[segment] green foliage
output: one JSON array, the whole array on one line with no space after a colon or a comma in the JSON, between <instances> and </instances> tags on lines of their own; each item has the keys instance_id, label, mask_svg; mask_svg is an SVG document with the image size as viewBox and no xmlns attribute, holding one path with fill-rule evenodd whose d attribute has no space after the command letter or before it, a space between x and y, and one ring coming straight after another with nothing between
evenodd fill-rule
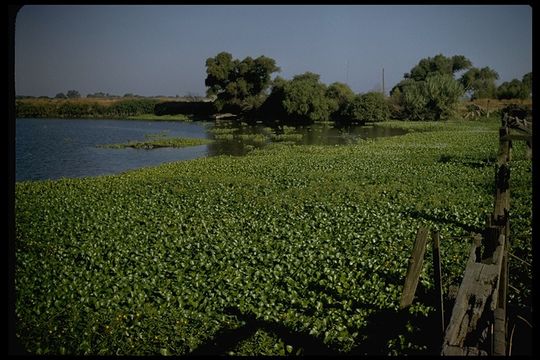
<instances>
[{"instance_id":1,"label":"green foliage","mask_svg":"<svg viewBox=\"0 0 540 360\"><path fill-rule=\"evenodd\" d=\"M39 102L20 100L16 100L15 105L16 117L32 118L36 118L55 117L54 115L58 112L49 104L43 102Z\"/></svg>"},{"instance_id":2,"label":"green foliage","mask_svg":"<svg viewBox=\"0 0 540 360\"><path fill-rule=\"evenodd\" d=\"M285 96L285 86L289 81L279 76L277 76L272 82L271 91L269 95L258 109L253 113L254 118L263 119L270 119L274 120L279 119L283 120L287 118L287 113L284 108L283 103Z\"/></svg>"},{"instance_id":3,"label":"green foliage","mask_svg":"<svg viewBox=\"0 0 540 360\"><path fill-rule=\"evenodd\" d=\"M352 102L355 97L355 93L352 91L348 85L343 83L335 82L330 85L326 90L325 96L330 100L330 104L331 118L337 121L342 120L348 116L347 109L348 105Z\"/></svg>"},{"instance_id":4,"label":"green foliage","mask_svg":"<svg viewBox=\"0 0 540 360\"><path fill-rule=\"evenodd\" d=\"M356 96L353 101L348 104L346 108L346 112L347 116L345 122L349 122L353 121L360 122L376 122L385 121L389 119L390 112L388 104L383 95L378 92L371 92Z\"/></svg>"},{"instance_id":5,"label":"green foliage","mask_svg":"<svg viewBox=\"0 0 540 360\"><path fill-rule=\"evenodd\" d=\"M154 108L160 101L152 99L126 99L113 102L112 104L103 104L98 102L73 100L61 101L46 101L16 100L16 117L22 117L53 118L125 118L127 117L154 113Z\"/></svg>"},{"instance_id":6,"label":"green foliage","mask_svg":"<svg viewBox=\"0 0 540 360\"><path fill-rule=\"evenodd\" d=\"M390 103L392 116L396 118L415 120L438 120L450 118L455 114L460 97L464 95L464 90L460 83L454 79L454 73L472 67L471 61L460 55L449 57L439 54L432 58L430 57L423 59L408 73L404 75L404 80L393 87L390 93L391 97ZM473 79L474 71L465 76L463 81ZM483 76L489 73L489 68L484 68Z\"/></svg>"},{"instance_id":7,"label":"green foliage","mask_svg":"<svg viewBox=\"0 0 540 360\"><path fill-rule=\"evenodd\" d=\"M159 102L158 100L144 99L130 99L128 100L123 100L117 101L108 107L107 112L113 116L118 117L138 115L152 113L154 113L154 109L155 105Z\"/></svg>"},{"instance_id":8,"label":"green foliage","mask_svg":"<svg viewBox=\"0 0 540 360\"><path fill-rule=\"evenodd\" d=\"M464 95L464 89L452 76L446 75L435 75L427 78L425 83L427 91L427 98L428 100L427 107L430 114L435 120L448 119L455 115L459 99Z\"/></svg>"},{"instance_id":9,"label":"green foliage","mask_svg":"<svg viewBox=\"0 0 540 360\"><path fill-rule=\"evenodd\" d=\"M207 71L207 77L204 84L208 87L207 94L217 96L215 104L218 111L225 109L235 112L246 111L256 108L261 105L264 100L264 92L270 84L271 74L280 70L276 65L274 60L265 56L261 56L255 59L247 57L241 61L233 58L231 54L226 52L221 52L213 58L208 58L206 62Z\"/></svg>"},{"instance_id":10,"label":"green foliage","mask_svg":"<svg viewBox=\"0 0 540 360\"><path fill-rule=\"evenodd\" d=\"M532 72L529 72L522 77L522 83L525 89L527 89L527 93L529 94L532 93Z\"/></svg>"},{"instance_id":11,"label":"green foliage","mask_svg":"<svg viewBox=\"0 0 540 360\"><path fill-rule=\"evenodd\" d=\"M421 59L417 65L411 69L410 73L405 74L404 77L416 81L425 81L430 75L448 75L452 76L458 71L470 68L472 64L469 59L461 55L457 55L450 57L446 57L442 54L438 54L432 58L430 57Z\"/></svg>"},{"instance_id":12,"label":"green foliage","mask_svg":"<svg viewBox=\"0 0 540 360\"><path fill-rule=\"evenodd\" d=\"M459 100L464 92L463 88L460 83L455 80L449 75L431 75L424 81L418 81L412 82L403 87L403 92L395 95L399 97L399 102L402 108L403 116L411 120L439 120L451 118L455 114Z\"/></svg>"},{"instance_id":13,"label":"green foliage","mask_svg":"<svg viewBox=\"0 0 540 360\"><path fill-rule=\"evenodd\" d=\"M459 80L466 92L470 93L472 99L496 98L497 87L495 82L499 77L498 73L488 67L486 67L479 69L473 67L463 74Z\"/></svg>"},{"instance_id":14,"label":"green foliage","mask_svg":"<svg viewBox=\"0 0 540 360\"><path fill-rule=\"evenodd\" d=\"M67 97L64 93L60 92L62 93L57 93L55 96L56 99L66 99Z\"/></svg>"},{"instance_id":15,"label":"green foliage","mask_svg":"<svg viewBox=\"0 0 540 360\"><path fill-rule=\"evenodd\" d=\"M67 98L72 99L76 99L81 97L80 93L78 91L74 90L69 90L66 95Z\"/></svg>"},{"instance_id":16,"label":"green foliage","mask_svg":"<svg viewBox=\"0 0 540 360\"><path fill-rule=\"evenodd\" d=\"M251 337L240 342L233 351L229 352L228 355L255 356L281 356L290 355L292 351L291 345L287 345L274 334L261 330L257 330Z\"/></svg>"},{"instance_id":17,"label":"green foliage","mask_svg":"<svg viewBox=\"0 0 540 360\"><path fill-rule=\"evenodd\" d=\"M237 321L223 309L230 307L298 333L310 334L334 349L345 352L370 338L369 327L379 312L397 312L408 261L418 226L424 225L440 231L445 294L449 285L459 285L469 250L468 229L481 227L493 204L493 162L498 146L498 122L434 122L428 123L384 122L384 127L405 126L418 132L342 147L276 145L266 150L254 150L246 157L212 157L136 170L114 176L34 182L17 182L15 190L16 292L17 337L32 354L144 355L186 355L215 336L218 331L238 327ZM511 175L512 189L511 231L513 253L532 262L531 240L532 196L531 160L524 160L523 152L516 143ZM268 334L257 335L238 350L272 354L292 350ZM531 272L512 262L510 273L523 276L511 282L522 289L522 295L511 294L514 302L531 292L526 278ZM413 347L406 338L383 338L381 352L407 353ZM435 316L434 311L417 300L413 306L419 317ZM433 287L428 270L422 276L418 292Z\"/></svg>"},{"instance_id":18,"label":"green foliage","mask_svg":"<svg viewBox=\"0 0 540 360\"><path fill-rule=\"evenodd\" d=\"M119 96L113 94L101 92L97 92L92 94L87 94L87 98L110 99L119 98ZM124 97L136 97L138 96L130 93L129 94L125 94Z\"/></svg>"},{"instance_id":19,"label":"green foliage","mask_svg":"<svg viewBox=\"0 0 540 360\"><path fill-rule=\"evenodd\" d=\"M310 123L321 120L328 120L331 112L332 102L326 96L326 86L319 81L320 75L309 72L294 76L292 80L286 83L283 88L283 93L284 97L282 101L282 106L289 117L295 119L300 123Z\"/></svg>"},{"instance_id":20,"label":"green foliage","mask_svg":"<svg viewBox=\"0 0 540 360\"><path fill-rule=\"evenodd\" d=\"M514 79L509 82L503 82L497 89L497 99L526 99L530 97L530 93L531 89L528 85L517 79Z\"/></svg>"},{"instance_id":21,"label":"green foliage","mask_svg":"<svg viewBox=\"0 0 540 360\"><path fill-rule=\"evenodd\" d=\"M149 150L157 148L169 147L174 148L181 148L186 147L203 145L213 142L209 139L199 138L187 138L169 137L161 134L156 136L151 136L145 141L129 141L128 143L118 144L114 144L100 145L99 147L120 149L129 147L137 149L144 149Z\"/></svg>"}]
</instances>

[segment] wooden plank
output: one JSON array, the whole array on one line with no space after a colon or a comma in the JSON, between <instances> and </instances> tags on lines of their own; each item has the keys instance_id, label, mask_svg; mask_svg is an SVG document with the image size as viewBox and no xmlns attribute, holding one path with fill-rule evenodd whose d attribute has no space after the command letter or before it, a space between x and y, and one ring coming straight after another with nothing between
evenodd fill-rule
<instances>
[{"instance_id":1,"label":"wooden plank","mask_svg":"<svg viewBox=\"0 0 540 360\"><path fill-rule=\"evenodd\" d=\"M481 261L487 264L492 264L496 263L497 259L498 258L494 256L496 248L500 245L499 240L500 240L501 228L500 226L488 226L484 229L483 238L482 242L484 250L481 257Z\"/></svg>"},{"instance_id":2,"label":"wooden plank","mask_svg":"<svg viewBox=\"0 0 540 360\"><path fill-rule=\"evenodd\" d=\"M464 348L466 340L469 346L477 340L468 338L479 327L487 326L487 324L479 323L483 317L485 311L491 311L495 309L497 305L499 281L504 245L504 235L500 235L500 241L502 242L495 251L495 255L496 259L495 264L486 264L481 262L477 262L477 249L480 245L475 243L471 249L469 260L467 264L462 282L454 306L451 318L444 337L442 355L450 355L453 347Z\"/></svg>"},{"instance_id":3,"label":"wooden plank","mask_svg":"<svg viewBox=\"0 0 540 360\"><path fill-rule=\"evenodd\" d=\"M445 354L442 355L449 356L482 356L489 355L483 350L479 350L478 348L472 347L464 347L448 346Z\"/></svg>"},{"instance_id":4,"label":"wooden plank","mask_svg":"<svg viewBox=\"0 0 540 360\"><path fill-rule=\"evenodd\" d=\"M532 141L532 135L526 134L510 134L506 135L502 135L501 140L505 141L514 140L530 142Z\"/></svg>"},{"instance_id":5,"label":"wooden plank","mask_svg":"<svg viewBox=\"0 0 540 360\"><path fill-rule=\"evenodd\" d=\"M510 157L511 141L509 140L505 140L505 139L509 134L509 129L504 127L499 129L499 146L498 161L499 165L506 164L509 160L510 162Z\"/></svg>"},{"instance_id":6,"label":"wooden plank","mask_svg":"<svg viewBox=\"0 0 540 360\"><path fill-rule=\"evenodd\" d=\"M494 322L493 345L493 355L498 356L502 356L506 355L506 313L504 309L498 308L494 312Z\"/></svg>"},{"instance_id":7,"label":"wooden plank","mask_svg":"<svg viewBox=\"0 0 540 360\"><path fill-rule=\"evenodd\" d=\"M439 232L432 232L431 235L433 242L432 248L433 258L434 280L435 285L435 289L437 300L436 302L438 306L439 310L440 317L439 317L441 333L444 338L445 323L444 322L444 303L442 285L441 265L440 254L440 237Z\"/></svg>"},{"instance_id":8,"label":"wooden plank","mask_svg":"<svg viewBox=\"0 0 540 360\"><path fill-rule=\"evenodd\" d=\"M497 297L496 295L498 305L497 307L502 309L506 309L506 301L508 282L508 256L506 250L501 257L500 266L500 276Z\"/></svg>"},{"instance_id":9,"label":"wooden plank","mask_svg":"<svg viewBox=\"0 0 540 360\"><path fill-rule=\"evenodd\" d=\"M492 299L491 310L495 310L497 308L506 308L506 296L507 274L507 269L505 261L507 261L507 243L505 234L500 234L498 242L499 244L494 253L493 257L495 261L494 263L499 270L499 276L497 280L496 287ZM501 291L504 292L504 299L501 295Z\"/></svg>"},{"instance_id":10,"label":"wooden plank","mask_svg":"<svg viewBox=\"0 0 540 360\"><path fill-rule=\"evenodd\" d=\"M422 227L418 229L415 242L410 260L401 298L400 305L401 309L411 305L413 300L421 272L426 245L428 237L428 229Z\"/></svg>"},{"instance_id":11,"label":"wooden plank","mask_svg":"<svg viewBox=\"0 0 540 360\"><path fill-rule=\"evenodd\" d=\"M494 211L493 217L492 221L494 225L505 226L508 219L508 215L510 199L509 178L510 180L510 167L506 164L497 166L496 177L496 189Z\"/></svg>"}]
</instances>

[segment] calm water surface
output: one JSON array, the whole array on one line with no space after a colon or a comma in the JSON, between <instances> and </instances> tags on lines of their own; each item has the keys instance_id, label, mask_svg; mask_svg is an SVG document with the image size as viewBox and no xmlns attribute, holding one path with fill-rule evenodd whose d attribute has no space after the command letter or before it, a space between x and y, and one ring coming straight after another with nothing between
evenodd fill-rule
<instances>
[{"instance_id":1,"label":"calm water surface","mask_svg":"<svg viewBox=\"0 0 540 360\"><path fill-rule=\"evenodd\" d=\"M123 143L133 140L145 140L146 135L163 134L173 137L207 138L205 123L197 123L116 120L54 119L16 119L16 181L29 180L55 179L65 177L79 177L112 174L136 168L155 165L166 162L192 159L208 155L207 146L198 146L178 149L162 148L148 150L128 148L122 149L111 149L98 147L97 145Z\"/></svg>"},{"instance_id":2,"label":"calm water surface","mask_svg":"<svg viewBox=\"0 0 540 360\"><path fill-rule=\"evenodd\" d=\"M181 160L188 160L208 156L223 155L243 155L255 148L263 147L276 140L273 136L281 134L295 134L288 142L298 144L337 145L353 143L359 138L370 138L405 134L406 130L355 126L339 128L328 125L316 125L294 128L271 128L260 125L252 126L242 123L222 121L217 123L199 122L71 119L21 119L16 119L16 181L55 179L66 177L77 177L94 176L119 173L127 170ZM173 137L208 138L216 140L212 144L183 148L160 148L149 150L128 148L122 149L112 149L100 147L98 145L122 143L145 140L148 136L157 134Z\"/></svg>"}]
</instances>

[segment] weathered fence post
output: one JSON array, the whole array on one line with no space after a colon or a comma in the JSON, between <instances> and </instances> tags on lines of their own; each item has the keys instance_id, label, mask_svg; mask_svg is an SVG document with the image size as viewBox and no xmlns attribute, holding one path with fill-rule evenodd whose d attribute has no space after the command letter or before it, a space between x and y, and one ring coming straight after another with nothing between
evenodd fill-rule
<instances>
[{"instance_id":1,"label":"weathered fence post","mask_svg":"<svg viewBox=\"0 0 540 360\"><path fill-rule=\"evenodd\" d=\"M441 355L470 355L487 354L487 351L482 349L481 340L478 335L487 327L492 319L490 314L497 308L498 293L500 284L500 274L501 264L505 247L505 234L500 234L497 241L498 245L492 253L485 253L479 257L477 249L481 246L481 241L478 237L471 248L470 255L458 293L443 343Z\"/></svg>"},{"instance_id":2,"label":"weathered fence post","mask_svg":"<svg viewBox=\"0 0 540 360\"><path fill-rule=\"evenodd\" d=\"M412 303L419 279L422 267L425 250L429 232L427 228L422 227L418 229L415 242L410 260L402 295L400 303L400 308L402 309L412 304Z\"/></svg>"},{"instance_id":3,"label":"weathered fence post","mask_svg":"<svg viewBox=\"0 0 540 360\"><path fill-rule=\"evenodd\" d=\"M444 337L445 326L444 321L444 306L442 286L441 266L440 251L440 237L439 232L433 232L432 230L431 235L433 242L432 246L433 260L434 277L435 289L440 316L440 327L442 336Z\"/></svg>"}]
</instances>

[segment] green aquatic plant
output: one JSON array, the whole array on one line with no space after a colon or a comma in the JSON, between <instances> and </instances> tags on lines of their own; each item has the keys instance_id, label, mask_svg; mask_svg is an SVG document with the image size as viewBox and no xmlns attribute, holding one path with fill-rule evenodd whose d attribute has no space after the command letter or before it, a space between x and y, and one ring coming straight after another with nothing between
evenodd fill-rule
<instances>
[{"instance_id":1,"label":"green aquatic plant","mask_svg":"<svg viewBox=\"0 0 540 360\"><path fill-rule=\"evenodd\" d=\"M451 285L459 285L470 246L470 232L483 227L485 215L492 211L494 171L489 160L496 156L498 141L497 124L474 122L475 126L441 123L429 130L337 147L273 144L242 157L220 156L173 163L130 171L114 176L16 183L15 198L16 271L15 275L17 328L16 335L27 350L35 354L144 355L161 354L187 355L209 342L221 331L239 329L241 320L229 309L310 337L339 353L346 353L369 341L383 314L397 314L409 257L419 225L440 231L445 294ZM515 144L511 173L512 199L511 212L513 252L531 262L532 166L520 144ZM269 333L258 333L231 350L234 354L296 354L302 351ZM415 326L395 323L395 332L379 335L379 354L416 352L422 345L414 343ZM509 297L515 303L527 302L530 271L514 263L511 273L522 291ZM433 287L428 250L417 293L428 293ZM419 298L409 310L412 318L425 319L435 312Z\"/></svg>"}]
</instances>

